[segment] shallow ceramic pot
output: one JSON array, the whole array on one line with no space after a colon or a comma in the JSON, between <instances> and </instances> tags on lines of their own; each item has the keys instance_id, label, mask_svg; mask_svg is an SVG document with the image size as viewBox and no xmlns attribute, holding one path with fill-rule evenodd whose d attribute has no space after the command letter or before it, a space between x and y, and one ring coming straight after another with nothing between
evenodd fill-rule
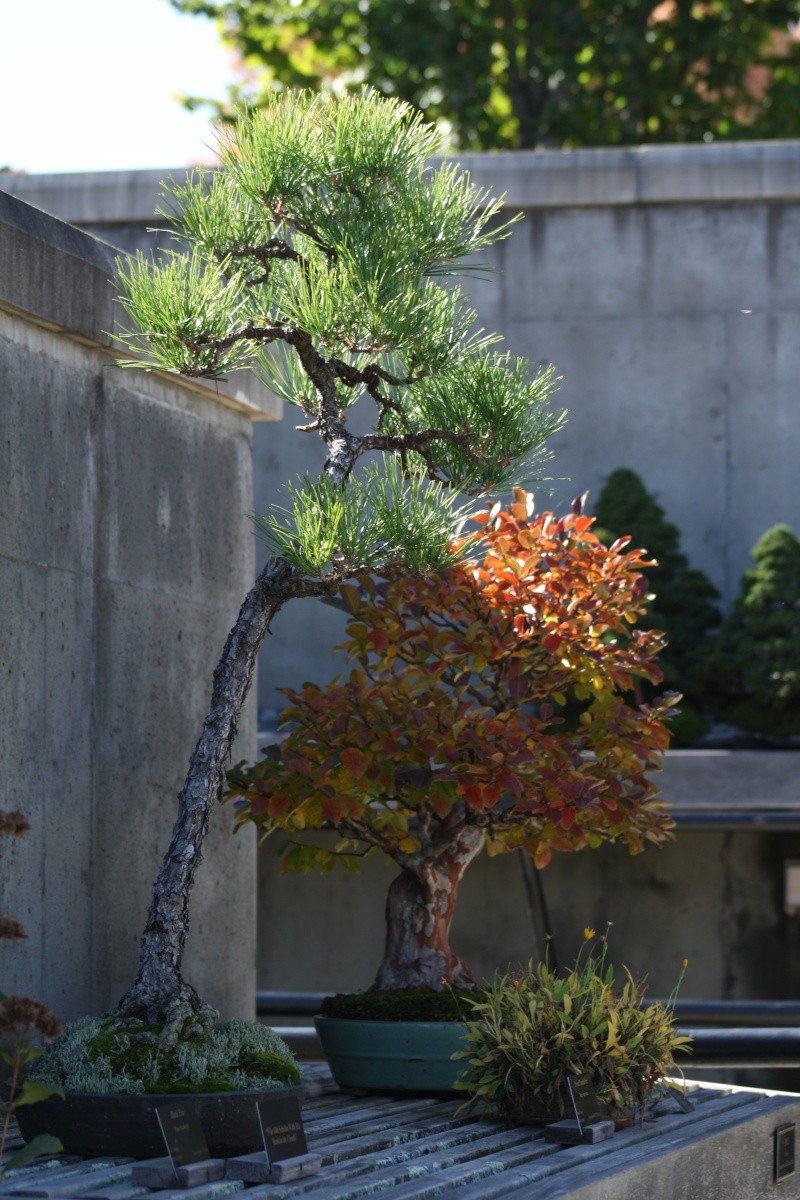
<instances>
[{"instance_id":1,"label":"shallow ceramic pot","mask_svg":"<svg viewBox=\"0 0 800 1200\"><path fill-rule=\"evenodd\" d=\"M85 1157L108 1156L151 1158L165 1155L166 1149L156 1115L156 1108L172 1103L190 1106L199 1117L212 1157L224 1157L255 1152L264 1148L254 1104L263 1095L297 1096L302 1103L306 1093L302 1085L240 1092L137 1095L68 1093L64 1099L53 1097L18 1109L17 1114L21 1135L28 1141L38 1134L52 1134L61 1140L65 1152Z\"/></svg>"},{"instance_id":2,"label":"shallow ceramic pot","mask_svg":"<svg viewBox=\"0 0 800 1200\"><path fill-rule=\"evenodd\" d=\"M461 1061L452 1061L452 1055L465 1046L466 1025L462 1022L427 1022L362 1020L317 1016L315 1026L335 1081L345 1090L436 1094L452 1091L457 1077L464 1065Z\"/></svg>"}]
</instances>

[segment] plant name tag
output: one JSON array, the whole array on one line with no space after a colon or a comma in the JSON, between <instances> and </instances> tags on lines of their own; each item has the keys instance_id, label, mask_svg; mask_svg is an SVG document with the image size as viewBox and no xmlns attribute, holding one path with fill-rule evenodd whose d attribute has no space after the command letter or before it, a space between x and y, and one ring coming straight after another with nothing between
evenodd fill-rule
<instances>
[{"instance_id":1,"label":"plant name tag","mask_svg":"<svg viewBox=\"0 0 800 1200\"><path fill-rule=\"evenodd\" d=\"M307 1146L298 1097L265 1096L258 1099L256 1106L267 1158L270 1165L287 1159L299 1157L307 1154Z\"/></svg>"},{"instance_id":2,"label":"plant name tag","mask_svg":"<svg viewBox=\"0 0 800 1200\"><path fill-rule=\"evenodd\" d=\"M668 1094L672 1096L682 1111L687 1113L694 1111L695 1106L678 1087L668 1086L667 1089Z\"/></svg>"},{"instance_id":3,"label":"plant name tag","mask_svg":"<svg viewBox=\"0 0 800 1200\"><path fill-rule=\"evenodd\" d=\"M588 1074L574 1075L567 1078L566 1084L572 1109L579 1126L592 1124L607 1119L607 1112L604 1105L599 1101L596 1091Z\"/></svg>"},{"instance_id":4,"label":"plant name tag","mask_svg":"<svg viewBox=\"0 0 800 1200\"><path fill-rule=\"evenodd\" d=\"M199 1118L189 1102L160 1105L155 1111L173 1168L184 1166L209 1159L209 1151Z\"/></svg>"}]
</instances>

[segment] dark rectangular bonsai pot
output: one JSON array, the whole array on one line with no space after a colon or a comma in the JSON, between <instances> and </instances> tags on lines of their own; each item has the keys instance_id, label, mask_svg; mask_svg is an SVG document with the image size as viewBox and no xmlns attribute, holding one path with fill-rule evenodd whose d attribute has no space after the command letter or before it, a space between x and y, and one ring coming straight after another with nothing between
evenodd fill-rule
<instances>
[{"instance_id":1,"label":"dark rectangular bonsai pot","mask_svg":"<svg viewBox=\"0 0 800 1200\"><path fill-rule=\"evenodd\" d=\"M263 1145L256 1112L256 1101L264 1095L297 1096L302 1104L306 1089L299 1085L242 1092L197 1093L132 1095L68 1093L64 1099L54 1097L20 1108L17 1114L21 1134L27 1142L39 1134L52 1134L60 1140L66 1153L87 1157L109 1156L141 1159L164 1156L165 1146L156 1115L156 1108L172 1102L190 1106L200 1119L211 1157L228 1157L262 1150Z\"/></svg>"}]
</instances>

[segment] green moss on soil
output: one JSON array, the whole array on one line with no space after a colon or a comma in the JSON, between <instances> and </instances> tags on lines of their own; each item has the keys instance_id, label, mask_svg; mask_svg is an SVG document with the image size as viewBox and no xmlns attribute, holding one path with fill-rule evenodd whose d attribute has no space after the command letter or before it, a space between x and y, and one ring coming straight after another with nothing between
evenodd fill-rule
<instances>
[{"instance_id":1,"label":"green moss on soil","mask_svg":"<svg viewBox=\"0 0 800 1200\"><path fill-rule=\"evenodd\" d=\"M86 1018L68 1025L61 1036L45 1047L31 1074L34 1078L78 1092L137 1094L204 1093L264 1089L284 1085L294 1085L300 1082L300 1072L288 1048L271 1029L255 1022L237 1021L221 1022L208 1033L167 1048L160 1043L160 1028L138 1024L119 1025L109 1018Z\"/></svg>"},{"instance_id":2,"label":"green moss on soil","mask_svg":"<svg viewBox=\"0 0 800 1200\"><path fill-rule=\"evenodd\" d=\"M438 1022L468 1019L472 1008L471 1002L481 998L482 993L474 990L454 989L438 992L410 989L396 992L369 992L350 994L340 994L324 998L322 1005L322 1016L366 1020Z\"/></svg>"}]
</instances>

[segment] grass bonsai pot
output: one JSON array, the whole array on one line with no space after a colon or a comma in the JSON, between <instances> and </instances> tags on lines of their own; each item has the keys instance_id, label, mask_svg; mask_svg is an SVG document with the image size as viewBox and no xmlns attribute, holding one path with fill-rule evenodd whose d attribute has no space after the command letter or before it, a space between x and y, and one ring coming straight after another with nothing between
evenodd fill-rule
<instances>
[{"instance_id":1,"label":"grass bonsai pot","mask_svg":"<svg viewBox=\"0 0 800 1200\"><path fill-rule=\"evenodd\" d=\"M573 851L609 840L625 842L633 853L668 836L671 823L648 771L659 766L669 737L662 719L673 711L666 699L649 706L628 703L635 678L657 683L660 634L633 628L647 595L644 551L628 550L625 538L606 548L593 533L580 501L560 520L548 512L534 517L532 498L518 488L508 512L496 506L477 515L486 551L437 575L364 580L341 588L341 602L350 613L346 650L354 668L346 679L286 693L291 701L281 718L291 731L252 768L241 764L228 774L228 796L237 802L239 822L255 821L263 835L284 833L283 868L304 871L342 865L356 872L365 853L381 852L400 869L386 896L386 948L362 1019L386 1020L372 1005L387 993L412 994L405 1015L427 1024L421 996L477 987L469 967L450 947L449 934L462 876L477 854L522 849L543 867L554 850ZM389 1065L376 1066L373 1085L351 1065L338 1078L351 1086L387 1086ZM313 833L333 828L340 837L333 847L314 843ZM326 1040L329 1020L355 1018L327 1010L319 1031ZM410 1059L409 1042L400 1040L397 1056ZM397 1028L386 1036L406 1038Z\"/></svg>"},{"instance_id":2,"label":"grass bonsai pot","mask_svg":"<svg viewBox=\"0 0 800 1200\"><path fill-rule=\"evenodd\" d=\"M147 1026L119 1025L109 1018L84 1018L66 1026L63 1033L46 1047L31 1071L31 1078L63 1088L64 1098L54 1096L18 1111L20 1130L27 1141L43 1131L59 1138L65 1152L84 1156L109 1155L143 1158L162 1156L165 1148L155 1109L172 1102L190 1103L202 1126L212 1157L255 1152L263 1147L254 1103L267 1090L304 1096L299 1070L287 1046L270 1029L251 1021L222 1021L206 1033L168 1047L159 1039L163 1032Z\"/></svg>"},{"instance_id":3,"label":"grass bonsai pot","mask_svg":"<svg viewBox=\"0 0 800 1200\"><path fill-rule=\"evenodd\" d=\"M585 943L573 967L559 975L546 961L514 973L499 975L481 997L474 1001L463 1047L456 1052L464 1067L455 1087L515 1124L543 1125L573 1115L569 1087L579 1080L594 1094L596 1106L619 1126L630 1123L667 1076L676 1074L675 1052L686 1051L691 1039L676 1032L673 1009L686 964L668 1002L644 1004L645 986L624 969L624 982L618 987L613 966L607 963L607 936L601 937L599 948L583 954L596 933L588 927L584 932Z\"/></svg>"}]
</instances>

